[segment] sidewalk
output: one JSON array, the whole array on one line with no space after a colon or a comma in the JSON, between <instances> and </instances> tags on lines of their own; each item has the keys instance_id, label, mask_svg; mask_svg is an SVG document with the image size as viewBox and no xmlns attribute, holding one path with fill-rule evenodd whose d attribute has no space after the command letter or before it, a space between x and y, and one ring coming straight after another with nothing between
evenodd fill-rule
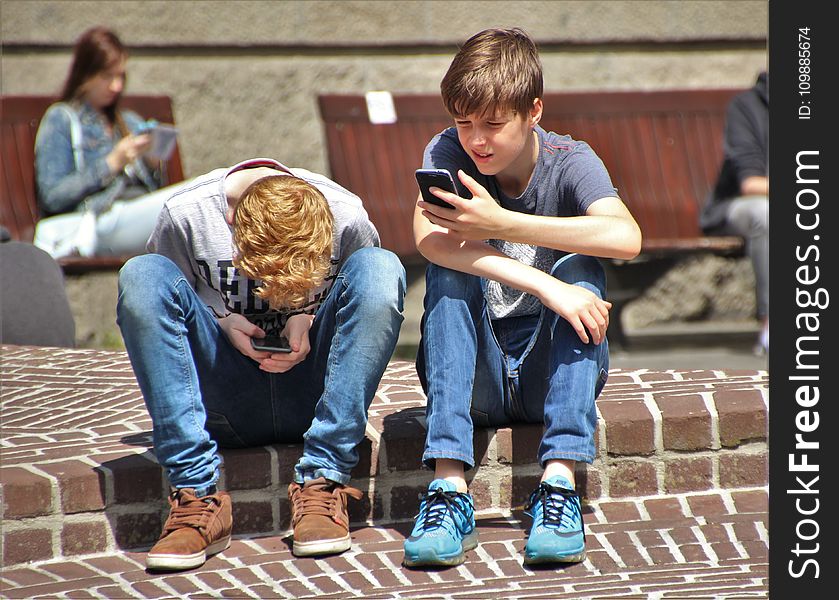
<instances>
[{"instance_id":1,"label":"sidewalk","mask_svg":"<svg viewBox=\"0 0 839 600\"><path fill-rule=\"evenodd\" d=\"M401 567L401 545L430 474L417 466L424 437L424 399L411 362L392 361L370 409L370 422L352 481L366 496L351 508L353 551L324 560L293 559L288 548L288 505L284 491L301 446L295 443L224 452L224 483L234 499L235 540L230 549L193 572L165 575L144 572L143 555L159 533L165 514L166 480L151 451L150 424L125 353L5 346L0 367L3 426L0 450L3 509L1 596L11 598L78 597L121 598L291 597L460 598L515 597L576 598L767 597L767 468L768 376L762 371L614 369L598 403L597 460L577 475L587 506L589 556L584 563L564 568L526 569L520 560L528 523L519 510L541 472L534 459L542 428L531 425L475 430L475 445L480 464L470 484L477 503L481 544L462 567L440 571L412 571Z\"/></svg>"},{"instance_id":2,"label":"sidewalk","mask_svg":"<svg viewBox=\"0 0 839 600\"><path fill-rule=\"evenodd\" d=\"M661 598L768 598L767 492L765 488L701 494L669 495L655 498L591 503L586 515L588 555L583 563L566 567L534 569L523 566L521 558L526 535L518 510L508 515L483 515L478 521L481 543L462 566L445 570L410 570L400 567L402 542L411 525L353 528L354 548L338 557L315 559L294 559L284 536L239 537L226 552L215 556L199 569L177 574L149 574L143 568L144 555L132 552L110 553L3 569L1 595L8 598L262 598L543 598L547 599L628 598L643 600Z\"/></svg>"}]
</instances>

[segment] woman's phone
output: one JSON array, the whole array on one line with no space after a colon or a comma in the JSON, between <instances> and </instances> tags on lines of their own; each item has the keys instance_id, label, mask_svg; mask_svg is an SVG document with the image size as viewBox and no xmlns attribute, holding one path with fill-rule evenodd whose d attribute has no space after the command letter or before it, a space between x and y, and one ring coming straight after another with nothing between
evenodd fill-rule
<instances>
[{"instance_id":1,"label":"woman's phone","mask_svg":"<svg viewBox=\"0 0 839 600\"><path fill-rule=\"evenodd\" d=\"M458 193L456 189L454 181L449 171L442 169L419 169L414 172L424 201L446 208L454 208L454 206L432 194L429 190L432 187L437 187L454 194Z\"/></svg>"},{"instance_id":2,"label":"woman's phone","mask_svg":"<svg viewBox=\"0 0 839 600\"><path fill-rule=\"evenodd\" d=\"M145 155L150 158L164 160L168 160L174 150L177 136L177 130L173 125L161 123L153 119L151 119L139 125L136 131L137 134L149 134L151 139L151 144Z\"/></svg>"},{"instance_id":3,"label":"woman's phone","mask_svg":"<svg viewBox=\"0 0 839 600\"><path fill-rule=\"evenodd\" d=\"M251 344L254 350L281 353L290 353L292 350L286 337L275 335L269 335L263 338L251 337Z\"/></svg>"}]
</instances>

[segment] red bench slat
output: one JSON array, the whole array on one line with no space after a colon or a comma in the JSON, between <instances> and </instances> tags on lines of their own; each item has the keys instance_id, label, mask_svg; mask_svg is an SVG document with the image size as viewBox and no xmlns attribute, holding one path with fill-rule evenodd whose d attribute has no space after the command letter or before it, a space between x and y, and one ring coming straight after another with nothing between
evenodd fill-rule
<instances>
[{"instance_id":1,"label":"red bench slat","mask_svg":"<svg viewBox=\"0 0 839 600\"><path fill-rule=\"evenodd\" d=\"M656 254L696 250L729 251L742 248L739 238L706 238L699 229L698 214L717 175L722 153L722 132L726 108L738 89L690 90L546 93L542 127L588 142L603 160L622 198L634 215L644 235L643 252ZM321 95L318 100L326 134L331 175L336 181L361 196L382 237L383 244L404 258L416 258L411 225L417 190L412 172L421 165L422 150L432 136L452 124L438 95L410 94L393 96L398 120L395 124L370 124L363 95Z\"/></svg>"}]
</instances>

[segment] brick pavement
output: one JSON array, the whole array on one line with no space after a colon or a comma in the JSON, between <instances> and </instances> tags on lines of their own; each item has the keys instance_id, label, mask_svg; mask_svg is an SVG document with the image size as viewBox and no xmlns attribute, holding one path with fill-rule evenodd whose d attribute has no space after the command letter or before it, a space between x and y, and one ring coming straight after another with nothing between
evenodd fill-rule
<instances>
[{"instance_id":1,"label":"brick pavement","mask_svg":"<svg viewBox=\"0 0 839 600\"><path fill-rule=\"evenodd\" d=\"M588 555L583 563L565 567L527 568L520 559L526 536L520 513L484 514L478 521L481 543L463 566L442 570L410 570L400 566L402 541L409 530L410 524L353 527L354 548L340 556L318 559L296 559L291 556L288 539L283 536L238 536L229 550L210 559L202 568L175 574L148 573L143 568L143 555L135 552L103 553L9 567L0 575L0 592L7 598L287 598L551 598L631 598L642 599L689 598L767 598L768 589L767 489L756 488L588 503L586 511Z\"/></svg>"},{"instance_id":2,"label":"brick pavement","mask_svg":"<svg viewBox=\"0 0 839 600\"><path fill-rule=\"evenodd\" d=\"M423 397L410 363L397 361L390 364L370 412L370 422L353 482L367 493L351 512L356 547L351 553L323 561L292 561L283 538L288 528L288 508L284 489L301 448L296 443L225 452L224 482L234 498L237 540L233 548L195 572L177 576L146 575L135 551L147 549L158 533L164 513L165 479L150 450L150 424L124 352L3 347L0 374L3 420L0 477L3 487L2 593L12 597L48 596L77 597L294 597L307 595L389 597L581 596L590 585L592 597L667 597L672 593L722 597L766 595L766 526L768 378L765 372L613 370L599 402L598 461L578 474L590 511L589 559L584 564L562 570L524 570L519 555L525 536L517 509L539 476L535 455L542 427L523 425L475 432L475 446L481 465L471 483L482 519L482 545L466 566L444 572L420 573L399 568L401 540L429 473L417 468L423 437Z\"/></svg>"}]
</instances>

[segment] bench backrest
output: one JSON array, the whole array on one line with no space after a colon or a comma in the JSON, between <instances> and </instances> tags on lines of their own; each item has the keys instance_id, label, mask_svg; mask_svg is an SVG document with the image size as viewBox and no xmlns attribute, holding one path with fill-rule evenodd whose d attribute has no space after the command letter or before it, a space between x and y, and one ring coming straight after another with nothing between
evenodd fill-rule
<instances>
[{"instance_id":1,"label":"bench backrest","mask_svg":"<svg viewBox=\"0 0 839 600\"><path fill-rule=\"evenodd\" d=\"M589 143L602 158L622 199L627 204L643 231L645 253L740 244L738 240L705 238L698 226L698 213L715 181L722 157L722 135L727 105L739 89L681 90L641 92L577 92L545 94L542 127ZM361 196L382 237L383 245L405 258L417 257L411 230L412 215L418 191L413 173L421 164L423 149L432 136L453 124L438 95L393 95L398 122L391 124L370 124L365 96L327 95L319 96L319 107L325 126L331 175L335 181Z\"/></svg>"},{"instance_id":2,"label":"bench backrest","mask_svg":"<svg viewBox=\"0 0 839 600\"><path fill-rule=\"evenodd\" d=\"M0 155L3 161L0 170L0 222L8 229L15 240L32 242L35 226L39 217L35 187L34 162L34 142L40 121L46 110L57 98L50 96L15 96L5 95L0 98ZM122 98L122 106L135 111L145 118L153 118L161 122L174 123L171 98L167 96L133 95ZM179 151L177 147L167 163L168 183L181 182L184 177Z\"/></svg>"}]
</instances>

